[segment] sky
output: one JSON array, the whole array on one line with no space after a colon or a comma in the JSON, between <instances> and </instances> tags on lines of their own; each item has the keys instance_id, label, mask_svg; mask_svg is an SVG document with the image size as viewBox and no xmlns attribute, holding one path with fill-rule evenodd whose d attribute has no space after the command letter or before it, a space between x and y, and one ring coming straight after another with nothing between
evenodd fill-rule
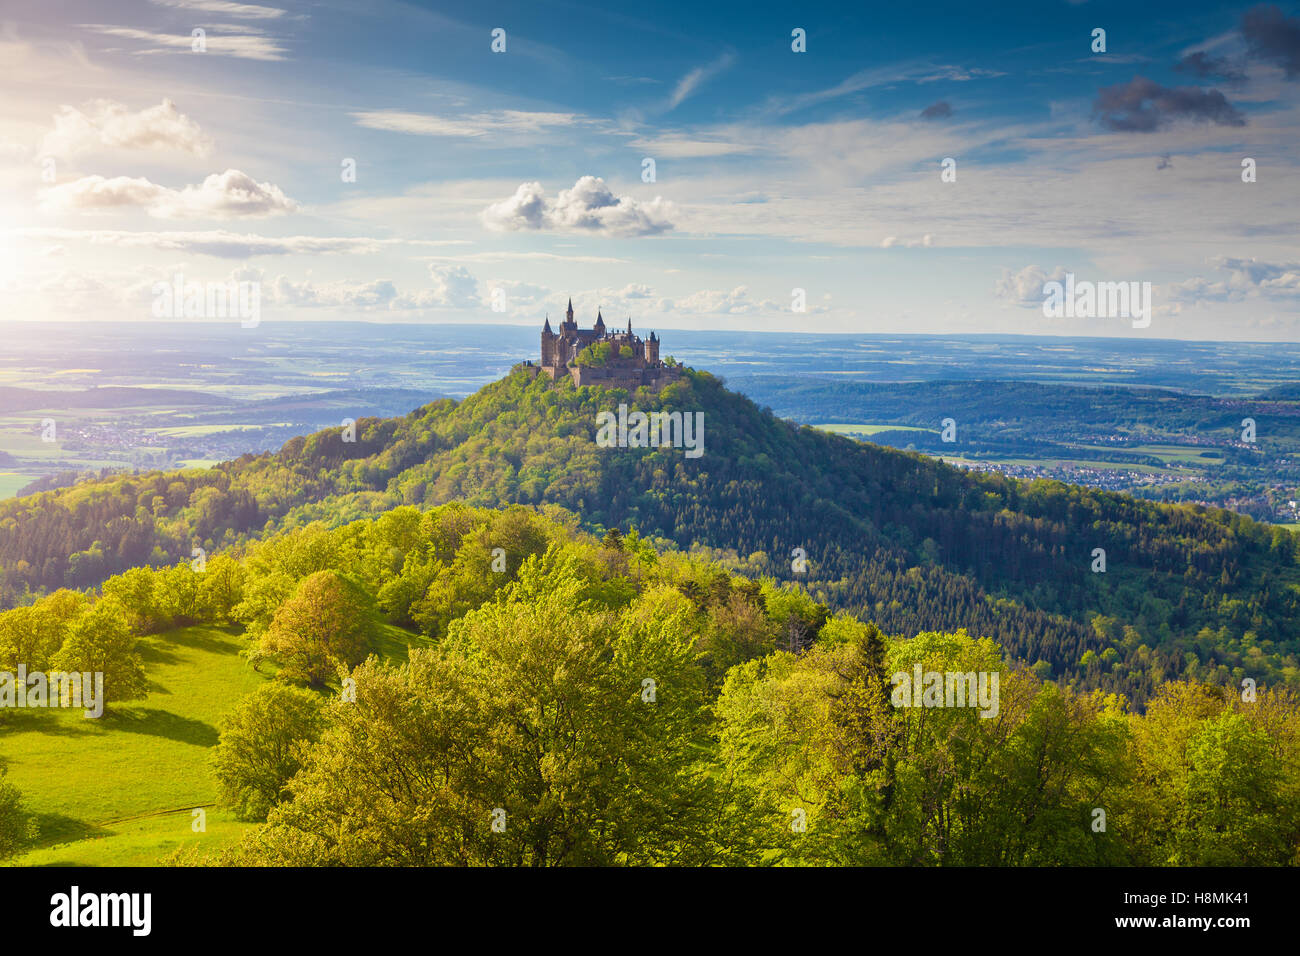
<instances>
[{"instance_id":1,"label":"sky","mask_svg":"<svg viewBox=\"0 0 1300 956\"><path fill-rule=\"evenodd\" d=\"M1300 339L1300 5L1035 0L1028 3L646 3L149 0L0 0L0 319L197 321L213 316L158 318L160 289L175 282L255 282L263 321L477 322L539 325L573 300L578 319L645 329L695 328L864 333L1005 333L1269 341ZM1044 283L1070 274L1092 282L1151 282L1152 321L1144 329L1121 317L1044 316Z\"/></svg>"}]
</instances>

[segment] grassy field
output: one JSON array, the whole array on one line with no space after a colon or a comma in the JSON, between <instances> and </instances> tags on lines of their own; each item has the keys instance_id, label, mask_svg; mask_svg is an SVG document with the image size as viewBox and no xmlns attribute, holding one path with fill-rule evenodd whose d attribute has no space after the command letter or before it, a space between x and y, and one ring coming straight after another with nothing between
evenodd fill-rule
<instances>
[{"instance_id":1,"label":"grassy field","mask_svg":"<svg viewBox=\"0 0 1300 956\"><path fill-rule=\"evenodd\" d=\"M141 638L141 648L150 680L150 693L144 700L109 707L103 717L91 721L76 711L38 710L9 714L0 741L10 780L22 792L40 827L40 848L14 861L19 864L63 863L80 865L154 863L182 841L234 838L242 826L210 810L208 832L192 833L190 809L216 803L216 788L208 766L208 753L218 740L218 722L234 703L266 680L239 659L240 639L218 629L197 627Z\"/></svg>"},{"instance_id":2,"label":"grassy field","mask_svg":"<svg viewBox=\"0 0 1300 956\"><path fill-rule=\"evenodd\" d=\"M288 427L293 423L277 422L262 424L225 424L173 426L154 429L156 434L172 437L193 437L241 431L258 430L263 428Z\"/></svg>"},{"instance_id":3,"label":"grassy field","mask_svg":"<svg viewBox=\"0 0 1300 956\"><path fill-rule=\"evenodd\" d=\"M18 472L6 471L0 471L0 499L11 497L21 488L28 484L33 480L32 476Z\"/></svg>"},{"instance_id":4,"label":"grassy field","mask_svg":"<svg viewBox=\"0 0 1300 956\"><path fill-rule=\"evenodd\" d=\"M881 432L896 431L938 432L937 430L911 426L879 424L831 423L814 424L812 427L842 435L873 435Z\"/></svg>"},{"instance_id":5,"label":"grassy field","mask_svg":"<svg viewBox=\"0 0 1300 956\"><path fill-rule=\"evenodd\" d=\"M141 638L141 650L150 682L150 692L144 700L110 706L100 719L85 719L79 711L40 710L11 712L0 720L0 759L8 769L8 780L21 791L41 830L36 848L10 862L16 865L149 866L187 843L215 850L234 842L248 826L214 805L218 794L209 761L221 720L236 702L270 678L251 669L238 655L243 643L237 635L213 627L193 627ZM425 640L388 626L377 640L375 651L385 658L404 660L409 646ZM192 830L192 809L205 808L207 829L199 834Z\"/></svg>"}]
</instances>

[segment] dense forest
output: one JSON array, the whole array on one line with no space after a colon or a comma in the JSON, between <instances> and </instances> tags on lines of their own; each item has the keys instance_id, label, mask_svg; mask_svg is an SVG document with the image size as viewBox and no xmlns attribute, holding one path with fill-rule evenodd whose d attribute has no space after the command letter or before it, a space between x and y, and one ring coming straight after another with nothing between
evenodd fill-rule
<instances>
[{"instance_id":1,"label":"dense forest","mask_svg":"<svg viewBox=\"0 0 1300 956\"><path fill-rule=\"evenodd\" d=\"M1139 714L1120 696L1071 690L1007 659L997 643L958 632L927 632L900 639L814 600L798 586L737 575L709 560L658 550L636 533L590 536L562 509L489 511L453 504L425 511L408 506L332 528L316 522L193 565L135 569L107 580L98 599L60 591L0 615L0 670L18 661L109 668L108 697L115 702L141 693L143 669L130 637L201 622L242 632L247 662L276 676L230 706L211 758L222 804L256 826L222 850L199 842L174 853L171 863L258 865L1223 865L1294 865L1300 832L1300 697L1283 687L1243 695L1196 681L1167 682ZM897 674L916 670L998 676L993 713L953 703L897 702ZM0 776L0 856L29 842L22 795ZM379 653L380 631L395 626L422 637L401 654Z\"/></svg>"},{"instance_id":2,"label":"dense forest","mask_svg":"<svg viewBox=\"0 0 1300 956\"><path fill-rule=\"evenodd\" d=\"M1226 511L1190 505L1171 506L1050 481L1027 482L963 472L917 454L852 441L782 421L700 371L656 394L549 383L517 372L458 403L442 399L400 418L358 421L354 442L339 428L293 439L276 454L250 455L206 471L109 476L3 503L0 512L0 598L10 607L57 588L87 589L126 569L212 555L253 537L319 520L334 525L408 504L423 509L457 500L480 506L558 504L576 513L590 530L634 530L659 546L701 551L750 576L797 582L830 609L853 612L892 636L957 630L992 639L1041 678L1122 694L1141 708L1162 682L1181 678L1236 686L1247 676L1263 683L1300 684L1300 575L1295 534ZM704 455L694 460L671 448L600 448L594 443L595 415L624 402L643 410L704 411Z\"/></svg>"}]
</instances>

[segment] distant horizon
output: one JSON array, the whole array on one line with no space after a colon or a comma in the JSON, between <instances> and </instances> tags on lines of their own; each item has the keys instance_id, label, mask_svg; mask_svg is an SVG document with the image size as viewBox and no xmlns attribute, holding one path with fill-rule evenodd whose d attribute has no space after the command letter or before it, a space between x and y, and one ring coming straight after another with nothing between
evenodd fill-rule
<instances>
[{"instance_id":1,"label":"distant horizon","mask_svg":"<svg viewBox=\"0 0 1300 956\"><path fill-rule=\"evenodd\" d=\"M1205 339L1155 336L1138 338L1115 335L1066 334L1017 332L909 332L790 330L716 326L692 328L658 324L639 325L632 315L633 330L643 327L648 330L667 329L675 333L710 335L736 334L781 337L800 335L833 338L885 338L972 339L976 338L1078 341L1109 341L1127 345L1180 343L1191 345L1267 346L1294 345L1300 348L1300 341L1290 340ZM335 327L353 325L411 328L431 327L465 329L509 328L541 330L545 317L537 323L514 322L420 321L388 321L364 318L332 319L262 319L259 326ZM11 325L115 326L164 327L179 330L184 325L173 320L155 319L36 319L0 318L0 327ZM211 328L230 327L238 328L238 323L228 319L188 319L183 322ZM590 327L593 323L578 320L579 327Z\"/></svg>"}]
</instances>

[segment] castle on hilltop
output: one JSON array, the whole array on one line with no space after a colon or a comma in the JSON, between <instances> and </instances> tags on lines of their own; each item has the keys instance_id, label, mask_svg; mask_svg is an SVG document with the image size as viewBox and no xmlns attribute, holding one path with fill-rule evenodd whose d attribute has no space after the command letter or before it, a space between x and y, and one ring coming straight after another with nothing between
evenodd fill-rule
<instances>
[{"instance_id":1,"label":"castle on hilltop","mask_svg":"<svg viewBox=\"0 0 1300 956\"><path fill-rule=\"evenodd\" d=\"M539 366L528 363L523 367L548 376L554 380L567 373L577 386L590 385L634 389L645 386L657 389L682 377L680 366L664 364L659 355L660 341L654 331L644 340L633 333L629 317L626 331L608 332L599 309L594 327L589 330L578 329L570 298L564 322L553 332L547 316L541 335L541 358Z\"/></svg>"}]
</instances>

